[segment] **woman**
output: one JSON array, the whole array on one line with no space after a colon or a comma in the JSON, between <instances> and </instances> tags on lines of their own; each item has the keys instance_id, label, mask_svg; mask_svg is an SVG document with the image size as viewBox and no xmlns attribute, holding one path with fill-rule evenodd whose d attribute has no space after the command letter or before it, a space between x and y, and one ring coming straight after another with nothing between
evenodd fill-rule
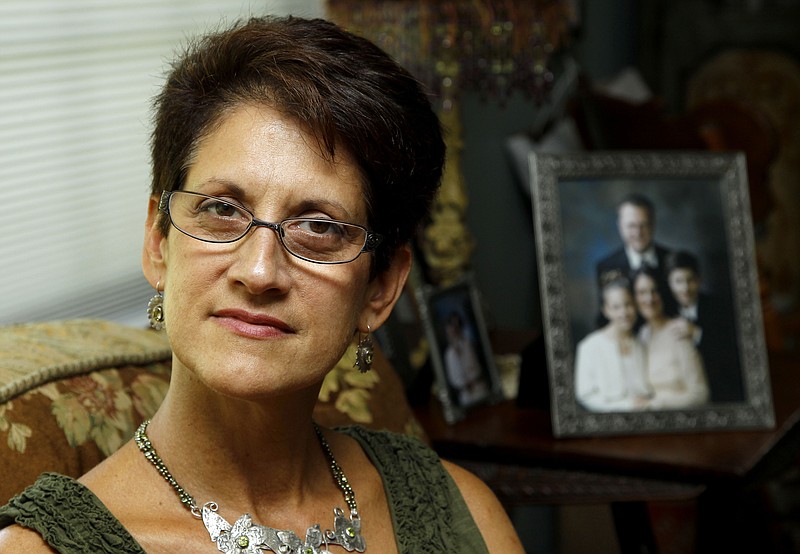
<instances>
[{"instance_id":1,"label":"woman","mask_svg":"<svg viewBox=\"0 0 800 554\"><path fill-rule=\"evenodd\" d=\"M324 376L359 335L358 366L366 371L371 360L369 333L385 322L402 289L411 265L409 242L437 190L445 154L438 121L419 85L377 47L322 20L255 19L199 40L177 61L157 101L152 147L153 183L147 216L143 260L144 274L157 291L149 311L154 326L165 326L174 354L170 391L150 423L137 430L136 439L77 481L50 475L0 511L0 527L18 522L0 532L0 551L7 553L56 551L65 552L321 552L522 551L511 524L494 496L474 476L439 459L414 439L352 428L338 432L317 428L310 417Z\"/></svg>"},{"instance_id":2,"label":"woman","mask_svg":"<svg viewBox=\"0 0 800 554\"><path fill-rule=\"evenodd\" d=\"M578 343L576 357L575 389L578 402L588 410L596 412L625 411L640 409L646 405L651 393L644 374L645 362L644 352L633 331L637 316L630 281L619 272L611 272L603 276L601 285L602 313L608 323L601 328L591 333Z\"/></svg>"},{"instance_id":3,"label":"woman","mask_svg":"<svg viewBox=\"0 0 800 554\"><path fill-rule=\"evenodd\" d=\"M647 374L654 393L648 407L652 409L677 409L694 407L706 404L710 395L701 358L688 335L680 331L677 321L667 316L664 309L663 293L659 288L656 275L649 268L643 268L636 271L633 277L634 289L637 307L645 323L639 330L639 336L647 351Z\"/></svg>"}]
</instances>

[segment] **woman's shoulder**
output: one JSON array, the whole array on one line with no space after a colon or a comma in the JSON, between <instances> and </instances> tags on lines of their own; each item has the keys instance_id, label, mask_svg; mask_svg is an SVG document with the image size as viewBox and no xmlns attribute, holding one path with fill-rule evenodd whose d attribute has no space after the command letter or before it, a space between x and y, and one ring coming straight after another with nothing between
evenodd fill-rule
<instances>
[{"instance_id":1,"label":"woman's shoulder","mask_svg":"<svg viewBox=\"0 0 800 554\"><path fill-rule=\"evenodd\" d=\"M578 348L585 350L590 349L602 349L607 345L612 344L612 342L604 331L605 328L601 328L593 331L586 335L578 344Z\"/></svg>"},{"instance_id":2,"label":"woman's shoulder","mask_svg":"<svg viewBox=\"0 0 800 554\"><path fill-rule=\"evenodd\" d=\"M484 551L477 547L485 542L491 551L504 547L506 552L522 552L516 534L503 508L489 487L473 474L457 465L441 460L436 452L418 438L386 431L375 431L356 426L338 429L360 442L380 473L398 519L396 523L400 536L405 536L404 525L409 524L418 531L420 514L425 513L428 525L441 527L442 544L447 546L450 535L470 538L471 552ZM402 517L407 510L410 517Z\"/></svg>"},{"instance_id":3,"label":"woman's shoulder","mask_svg":"<svg viewBox=\"0 0 800 554\"><path fill-rule=\"evenodd\" d=\"M66 506L62 506L66 500L74 499L79 505L88 491L75 479L58 473L46 472L40 475L35 482L10 499L6 505L0 507L0 527L4 527L11 522L21 522L34 521L38 518L46 516L63 508L68 510L72 508L72 502L66 502Z\"/></svg>"},{"instance_id":4,"label":"woman's shoulder","mask_svg":"<svg viewBox=\"0 0 800 554\"><path fill-rule=\"evenodd\" d=\"M0 552L7 554L21 554L52 553L55 551L48 546L39 533L30 529L14 524L10 526L0 529Z\"/></svg>"},{"instance_id":5,"label":"woman's shoulder","mask_svg":"<svg viewBox=\"0 0 800 554\"><path fill-rule=\"evenodd\" d=\"M75 551L76 537L85 546L91 547L93 552L142 553L141 549L92 491L75 479L55 473L43 473L35 483L10 500L8 504L0 509L0 526L9 525L3 533L3 542L19 543L31 547L32 551L52 552L51 548L61 552L84 551L79 549Z\"/></svg>"},{"instance_id":6,"label":"woman's shoulder","mask_svg":"<svg viewBox=\"0 0 800 554\"><path fill-rule=\"evenodd\" d=\"M46 527L50 524L48 520L58 512L61 503L57 500L83 487L72 478L54 473L43 473L36 482L14 497L4 506L0 507L0 553L50 553L55 552L43 537Z\"/></svg>"},{"instance_id":7,"label":"woman's shoulder","mask_svg":"<svg viewBox=\"0 0 800 554\"><path fill-rule=\"evenodd\" d=\"M420 539L424 537L442 551L456 549L458 544L455 534L476 533L478 529L463 516L468 515L466 504L436 452L416 438L387 431L377 431L355 426L339 429L357 441L381 478L381 488L391 509L393 525L401 552L416 552L421 548Z\"/></svg>"},{"instance_id":8,"label":"woman's shoulder","mask_svg":"<svg viewBox=\"0 0 800 554\"><path fill-rule=\"evenodd\" d=\"M457 465L446 461L441 462L457 486L490 552L523 553L523 547L513 526L504 508L492 490L479 478L472 473Z\"/></svg>"}]
</instances>

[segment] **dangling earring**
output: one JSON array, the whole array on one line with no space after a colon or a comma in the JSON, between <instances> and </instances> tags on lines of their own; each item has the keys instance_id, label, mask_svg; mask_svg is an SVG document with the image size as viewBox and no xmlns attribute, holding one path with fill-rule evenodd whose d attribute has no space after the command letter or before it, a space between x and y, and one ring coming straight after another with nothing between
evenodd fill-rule
<instances>
[{"instance_id":1,"label":"dangling earring","mask_svg":"<svg viewBox=\"0 0 800 554\"><path fill-rule=\"evenodd\" d=\"M367 326L367 333L360 337L356 351L356 360L354 366L356 368L362 373L370 371L374 358L374 344L370 335L371 330L368 324Z\"/></svg>"},{"instance_id":2,"label":"dangling earring","mask_svg":"<svg viewBox=\"0 0 800 554\"><path fill-rule=\"evenodd\" d=\"M156 293L149 301L147 309L147 313L150 326L154 329L158 331L162 330L165 326L165 317L163 305L164 300L162 291L159 290L160 282L156 285Z\"/></svg>"}]
</instances>

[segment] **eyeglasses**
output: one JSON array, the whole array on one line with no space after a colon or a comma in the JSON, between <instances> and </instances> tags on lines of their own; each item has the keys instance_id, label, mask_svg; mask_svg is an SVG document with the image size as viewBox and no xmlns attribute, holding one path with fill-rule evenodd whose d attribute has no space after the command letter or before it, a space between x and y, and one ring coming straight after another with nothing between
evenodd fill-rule
<instances>
[{"instance_id":1,"label":"eyeglasses","mask_svg":"<svg viewBox=\"0 0 800 554\"><path fill-rule=\"evenodd\" d=\"M276 232L283 247L293 256L311 262L323 264L338 264L352 262L363 252L373 252L381 242L382 237L359 225L323 218L288 218L278 223L271 223L257 219L251 211L229 200L188 191L163 191L158 209L167 214L173 226L181 232L198 240L211 243L230 243L242 239L253 227L266 227Z\"/></svg>"}]
</instances>

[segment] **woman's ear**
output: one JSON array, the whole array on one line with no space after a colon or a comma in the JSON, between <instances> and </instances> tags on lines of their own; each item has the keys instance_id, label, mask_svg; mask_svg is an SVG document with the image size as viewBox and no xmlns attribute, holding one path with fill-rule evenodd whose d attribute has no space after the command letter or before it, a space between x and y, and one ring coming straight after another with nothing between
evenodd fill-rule
<instances>
[{"instance_id":1,"label":"woman's ear","mask_svg":"<svg viewBox=\"0 0 800 554\"><path fill-rule=\"evenodd\" d=\"M394 256L390 265L386 270L376 275L368 285L367 296L367 302L359 322L359 331L366 333L369 329L373 331L385 322L402 293L412 265L412 255L410 247L407 245L400 248Z\"/></svg>"},{"instance_id":2,"label":"woman's ear","mask_svg":"<svg viewBox=\"0 0 800 554\"><path fill-rule=\"evenodd\" d=\"M156 289L160 282L163 289L166 271L166 246L167 242L159 223L159 197L150 196L145 227L142 261L143 273L150 284Z\"/></svg>"}]
</instances>

